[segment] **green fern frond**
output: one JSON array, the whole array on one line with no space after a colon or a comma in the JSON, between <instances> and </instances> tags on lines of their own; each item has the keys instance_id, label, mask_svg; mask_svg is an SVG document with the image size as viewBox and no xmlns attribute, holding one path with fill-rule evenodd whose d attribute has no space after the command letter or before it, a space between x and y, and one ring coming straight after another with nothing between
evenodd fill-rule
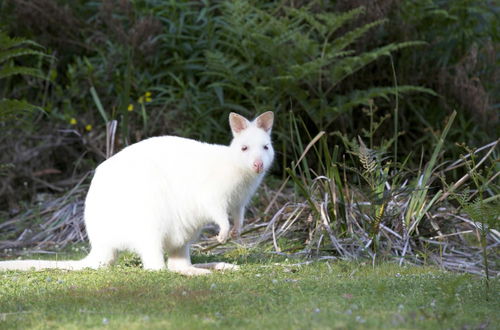
<instances>
[{"instance_id":1,"label":"green fern frond","mask_svg":"<svg viewBox=\"0 0 500 330\"><path fill-rule=\"evenodd\" d=\"M0 49L7 49L19 47L25 45L27 45L39 48L43 48L41 45L31 40L19 37L10 37L5 33L1 31L0 32Z\"/></svg>"},{"instance_id":2,"label":"green fern frond","mask_svg":"<svg viewBox=\"0 0 500 330\"><path fill-rule=\"evenodd\" d=\"M46 56L43 52L31 49L26 48L22 48L4 49L0 48L0 63L5 62L10 59L21 56L29 55Z\"/></svg>"},{"instance_id":3,"label":"green fern frond","mask_svg":"<svg viewBox=\"0 0 500 330\"><path fill-rule=\"evenodd\" d=\"M388 100L389 96L398 94L400 98L403 94L415 92L420 93L426 93L434 96L438 96L433 90L423 87L407 85L399 86L397 89L393 87L376 87L364 90L356 90L346 95L340 96L337 97L337 106L330 107L330 112L334 114L340 114L350 110L357 106L363 105L368 106L375 99L380 98ZM333 118L328 121L327 126L331 124L335 118L333 115Z\"/></svg>"},{"instance_id":4,"label":"green fern frond","mask_svg":"<svg viewBox=\"0 0 500 330\"><path fill-rule=\"evenodd\" d=\"M23 75L27 75L39 78L45 78L43 74L39 69L27 67L19 66L4 66L0 68L0 79L3 79L11 76L20 74Z\"/></svg>"},{"instance_id":5,"label":"green fern frond","mask_svg":"<svg viewBox=\"0 0 500 330\"><path fill-rule=\"evenodd\" d=\"M359 7L344 13L320 13L316 14L309 11L304 7L299 9L291 7L286 7L285 10L289 16L290 16L296 21L300 22L302 25L306 24L311 26L311 30L316 30L319 34L324 36L332 34L348 22L353 20L365 12L364 7Z\"/></svg>"},{"instance_id":6,"label":"green fern frond","mask_svg":"<svg viewBox=\"0 0 500 330\"><path fill-rule=\"evenodd\" d=\"M399 50L403 48L424 45L426 42L412 41L413 42L393 43L361 54L357 56L346 57L336 62L330 72L331 80L331 85L336 85L348 76L352 74L381 57L390 55L393 51Z\"/></svg>"},{"instance_id":7,"label":"green fern frond","mask_svg":"<svg viewBox=\"0 0 500 330\"><path fill-rule=\"evenodd\" d=\"M8 120L14 118L18 114L25 112L38 111L43 111L43 109L37 106L31 104L25 101L20 100L4 99L0 99L0 122Z\"/></svg>"},{"instance_id":8,"label":"green fern frond","mask_svg":"<svg viewBox=\"0 0 500 330\"><path fill-rule=\"evenodd\" d=\"M353 54L353 51L342 51L344 52L329 53L322 57L319 57L310 61L304 63L300 63L293 65L289 68L289 72L295 79L299 80L309 76L317 76L319 71L333 63L339 58L345 57Z\"/></svg>"},{"instance_id":9,"label":"green fern frond","mask_svg":"<svg viewBox=\"0 0 500 330\"><path fill-rule=\"evenodd\" d=\"M304 22L308 24L312 30L317 30L320 34L324 34L328 33L328 27L322 22L318 21L314 14L304 9L306 8L297 9L297 8L288 7L284 10L286 10L287 14L292 17L292 19L304 27Z\"/></svg>"},{"instance_id":10,"label":"green fern frond","mask_svg":"<svg viewBox=\"0 0 500 330\"><path fill-rule=\"evenodd\" d=\"M330 35L335 32L341 27L347 23L357 18L361 15L366 11L364 7L359 7L343 13L319 13L315 16L324 24L328 27L328 32Z\"/></svg>"},{"instance_id":11,"label":"green fern frond","mask_svg":"<svg viewBox=\"0 0 500 330\"><path fill-rule=\"evenodd\" d=\"M217 78L218 80L210 84L209 87L216 88L230 89L243 95L250 96L244 85L245 80L250 78L248 71L247 73L248 64L242 62L228 55L221 52L211 51L207 51L205 54L207 61L206 71L202 74L208 77Z\"/></svg>"},{"instance_id":12,"label":"green fern frond","mask_svg":"<svg viewBox=\"0 0 500 330\"><path fill-rule=\"evenodd\" d=\"M207 51L205 54L207 61L207 69L204 75L214 75L231 81L235 81L239 79L241 74L245 72L248 68L248 64L244 64L237 59L221 52L215 51Z\"/></svg>"},{"instance_id":13,"label":"green fern frond","mask_svg":"<svg viewBox=\"0 0 500 330\"><path fill-rule=\"evenodd\" d=\"M21 46L25 46L42 47L34 41L16 37L12 38L0 30L0 79L6 78L18 74L44 78L44 76L39 69L20 66L16 66L13 62L14 59L21 56L31 55L40 56L46 56L42 51L24 47Z\"/></svg>"},{"instance_id":14,"label":"green fern frond","mask_svg":"<svg viewBox=\"0 0 500 330\"><path fill-rule=\"evenodd\" d=\"M347 33L341 37L334 40L330 45L331 48L338 51L344 49L358 40L370 30L375 27L380 25L386 22L386 20L379 20L367 24L354 30Z\"/></svg>"},{"instance_id":15,"label":"green fern frond","mask_svg":"<svg viewBox=\"0 0 500 330\"><path fill-rule=\"evenodd\" d=\"M41 48L41 46L35 42L22 38L12 38L0 30L0 79L7 78L16 75L26 75L44 79L45 77L40 69L29 67L15 65L14 60L21 56L47 56L42 52L35 49L27 48L26 46ZM29 111L40 110L42 109L25 101L4 98L0 100L0 122L8 120L15 117L17 114Z\"/></svg>"},{"instance_id":16,"label":"green fern frond","mask_svg":"<svg viewBox=\"0 0 500 330\"><path fill-rule=\"evenodd\" d=\"M479 225L481 230L495 228L495 229L499 227L500 203L494 201L489 203L478 197L471 201L470 198L472 194L469 190L464 190L463 192L455 194L455 198L458 202L463 210L475 223ZM484 228L483 226L489 226L488 228Z\"/></svg>"}]
</instances>

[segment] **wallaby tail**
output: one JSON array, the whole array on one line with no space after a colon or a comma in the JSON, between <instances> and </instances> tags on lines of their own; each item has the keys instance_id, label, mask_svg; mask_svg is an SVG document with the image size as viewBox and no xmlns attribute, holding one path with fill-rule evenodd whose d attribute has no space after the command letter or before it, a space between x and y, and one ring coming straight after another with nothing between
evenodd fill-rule
<instances>
[{"instance_id":1,"label":"wallaby tail","mask_svg":"<svg viewBox=\"0 0 500 330\"><path fill-rule=\"evenodd\" d=\"M75 270L80 270L86 268L96 269L110 265L115 259L116 255L112 249L102 250L92 248L89 254L84 258L80 260L22 260L0 261L0 271L5 270L31 270L52 269Z\"/></svg>"},{"instance_id":2,"label":"wallaby tail","mask_svg":"<svg viewBox=\"0 0 500 330\"><path fill-rule=\"evenodd\" d=\"M87 258L80 260L67 260L63 261L53 260L20 260L4 261L0 261L0 271L5 270L31 270L52 269L79 270L85 268L90 267L86 261Z\"/></svg>"}]
</instances>

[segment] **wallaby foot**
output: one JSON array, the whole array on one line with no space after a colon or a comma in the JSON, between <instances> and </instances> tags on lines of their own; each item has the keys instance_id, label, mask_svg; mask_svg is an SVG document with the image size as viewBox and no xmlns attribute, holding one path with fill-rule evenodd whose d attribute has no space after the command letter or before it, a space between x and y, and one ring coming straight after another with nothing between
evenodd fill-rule
<instances>
[{"instance_id":1,"label":"wallaby foot","mask_svg":"<svg viewBox=\"0 0 500 330\"><path fill-rule=\"evenodd\" d=\"M227 270L231 271L235 271L240 269L241 268L237 265L223 262L211 262L213 263L194 264L193 266L198 268L205 269L209 269L223 271Z\"/></svg>"},{"instance_id":2,"label":"wallaby foot","mask_svg":"<svg viewBox=\"0 0 500 330\"><path fill-rule=\"evenodd\" d=\"M207 275L212 273L210 270L206 269L198 268L194 266L185 266L187 267L171 268L169 266L169 270L173 272L181 274L181 275L192 276Z\"/></svg>"},{"instance_id":3,"label":"wallaby foot","mask_svg":"<svg viewBox=\"0 0 500 330\"><path fill-rule=\"evenodd\" d=\"M178 273L183 275L190 276L206 275L211 273L211 271L207 269L198 268L192 265L191 263L189 251L189 243L179 248L171 251L170 250L167 263L167 267L170 271Z\"/></svg>"},{"instance_id":4,"label":"wallaby foot","mask_svg":"<svg viewBox=\"0 0 500 330\"><path fill-rule=\"evenodd\" d=\"M169 257L167 263L167 267L170 271L189 276L206 275L211 273L211 270L221 271L225 271L227 270L231 271L238 270L239 266L223 262L217 262L197 264L191 264L189 250L189 244L187 244L175 250L169 251ZM224 231L227 233L229 231Z\"/></svg>"},{"instance_id":5,"label":"wallaby foot","mask_svg":"<svg viewBox=\"0 0 500 330\"><path fill-rule=\"evenodd\" d=\"M107 246L96 246L96 243L92 248L88 256L83 259L82 261L72 268L72 270L79 270L87 268L96 269L107 267L114 263L117 257L116 250Z\"/></svg>"},{"instance_id":6,"label":"wallaby foot","mask_svg":"<svg viewBox=\"0 0 500 330\"><path fill-rule=\"evenodd\" d=\"M153 244L149 246L144 246L141 251L138 252L140 256L143 264L143 268L147 270L164 270L166 267L165 261L163 253L161 246Z\"/></svg>"}]
</instances>

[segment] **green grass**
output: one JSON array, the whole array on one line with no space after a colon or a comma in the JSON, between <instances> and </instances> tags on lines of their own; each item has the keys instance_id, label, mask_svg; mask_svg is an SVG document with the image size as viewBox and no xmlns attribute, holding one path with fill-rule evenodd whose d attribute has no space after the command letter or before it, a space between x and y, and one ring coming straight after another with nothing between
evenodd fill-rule
<instances>
[{"instance_id":1,"label":"green grass","mask_svg":"<svg viewBox=\"0 0 500 330\"><path fill-rule=\"evenodd\" d=\"M262 253L254 253L246 256L241 271L232 273L219 273L203 277L188 278L167 271L157 272L145 271L137 267L125 266L127 258L122 258L119 265L107 270L70 272L61 271L5 272L0 274L0 328L55 328L68 329L96 327L138 329L146 328L203 329L217 328L274 329L378 328L417 329L454 328L487 326L493 329L499 322L500 301L498 295L500 284L498 279L492 279L489 297L486 301L482 280L473 276L443 272L430 267L401 267L387 263L375 266L364 263L322 261L300 266L282 258ZM195 256L194 262L222 259L209 256Z\"/></svg>"}]
</instances>

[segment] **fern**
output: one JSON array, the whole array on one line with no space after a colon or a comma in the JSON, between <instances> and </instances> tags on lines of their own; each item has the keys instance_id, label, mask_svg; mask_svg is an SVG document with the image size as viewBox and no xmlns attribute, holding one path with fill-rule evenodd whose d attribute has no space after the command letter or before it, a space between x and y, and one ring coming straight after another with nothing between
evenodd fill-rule
<instances>
[{"instance_id":1,"label":"fern","mask_svg":"<svg viewBox=\"0 0 500 330\"><path fill-rule=\"evenodd\" d=\"M356 56L349 56L337 62L331 71L331 82L332 88L348 76L351 75L367 65L383 56L388 56L393 52L408 47L418 46L426 43L421 42L405 42L401 43L394 43Z\"/></svg>"},{"instance_id":2,"label":"fern","mask_svg":"<svg viewBox=\"0 0 500 330\"><path fill-rule=\"evenodd\" d=\"M28 112L37 110L41 110L41 108L37 106L33 105L26 101L22 100L17 100L7 99L3 98L5 99L0 99L0 121L4 121L10 119L15 118L17 114L24 112Z\"/></svg>"},{"instance_id":3,"label":"fern","mask_svg":"<svg viewBox=\"0 0 500 330\"><path fill-rule=\"evenodd\" d=\"M483 264L485 269L486 279L486 288L489 289L489 270L487 237L492 230L499 230L500 226L500 191L498 183L494 180L498 173L498 158L492 157L488 153L479 161L475 151L464 145L463 146L470 156L469 160L464 157L462 159L467 169L468 174L475 189L473 192L471 189L466 188L460 193L454 193L451 188L452 195L458 202L463 210L474 222L479 233L479 242L482 248ZM484 163L487 159L490 164ZM490 198L486 198L489 194Z\"/></svg>"},{"instance_id":4,"label":"fern","mask_svg":"<svg viewBox=\"0 0 500 330\"><path fill-rule=\"evenodd\" d=\"M41 47L38 43L34 42L34 41L19 37L12 37L8 36L5 32L0 31L0 44L2 48L3 49L7 49L19 47L24 45L26 46Z\"/></svg>"},{"instance_id":5,"label":"fern","mask_svg":"<svg viewBox=\"0 0 500 330\"><path fill-rule=\"evenodd\" d=\"M305 112L319 129L324 129L332 123L336 116L377 97L386 98L396 93L407 92L433 92L429 90L410 86L400 86L397 90L391 87L381 87L358 91L343 95L338 87L345 79L369 64L400 49L422 45L422 42L393 43L359 54L348 48L372 29L383 24L384 20L366 24L334 38L333 35L364 12L363 7L344 13L315 13L306 6L300 8L280 7L275 10L264 10L248 1L237 0L223 3L222 16L217 25L217 35L222 37L215 50L205 52L207 71L202 74L210 80L209 86L218 88L217 95L224 95L224 103L238 104L249 112L265 108L293 107L297 111Z\"/></svg>"},{"instance_id":6,"label":"fern","mask_svg":"<svg viewBox=\"0 0 500 330\"><path fill-rule=\"evenodd\" d=\"M479 230L483 232L488 232L492 229L498 229L499 225L497 219L500 213L500 203L485 203L483 199L478 197L471 201L470 198L471 192L464 192L457 195L457 200L465 213L475 222Z\"/></svg>"},{"instance_id":7,"label":"fern","mask_svg":"<svg viewBox=\"0 0 500 330\"><path fill-rule=\"evenodd\" d=\"M479 237L480 237L479 241L482 249L483 261L487 281L486 282L486 287L488 290L489 284L489 272L488 251L486 238L492 229L499 229L500 209L500 203L494 201L490 203L486 203L482 196L476 197L472 202L469 198L473 195L468 191L456 195L455 197L464 211L474 222L480 234Z\"/></svg>"},{"instance_id":8,"label":"fern","mask_svg":"<svg viewBox=\"0 0 500 330\"><path fill-rule=\"evenodd\" d=\"M41 46L33 41L22 38L11 38L0 30L0 79L6 79L18 75L25 75L40 78L45 78L40 69L29 67L16 65L15 60L22 56L46 56L42 51L30 48L33 47L40 48ZM31 104L26 101L17 100L13 100L6 98L0 99L0 122L13 118L17 114L27 111L40 110L40 108Z\"/></svg>"},{"instance_id":9,"label":"fern","mask_svg":"<svg viewBox=\"0 0 500 330\"><path fill-rule=\"evenodd\" d=\"M0 68L0 79L4 79L15 75L27 75L40 78L45 78L39 69L27 67L10 65L7 65Z\"/></svg>"},{"instance_id":10,"label":"fern","mask_svg":"<svg viewBox=\"0 0 500 330\"><path fill-rule=\"evenodd\" d=\"M46 56L43 52L27 47L28 46L40 48L40 45L32 41L22 38L11 38L0 30L0 79L7 78L11 76L20 74L23 75L28 75L42 78L44 77L42 73L39 69L15 65L13 60L21 56L31 55L32 56Z\"/></svg>"},{"instance_id":11,"label":"fern","mask_svg":"<svg viewBox=\"0 0 500 330\"><path fill-rule=\"evenodd\" d=\"M335 40L331 43L331 47L335 50L340 50L344 49L355 42L373 28L382 24L386 22L383 20L377 20L379 21L372 22L354 30Z\"/></svg>"},{"instance_id":12,"label":"fern","mask_svg":"<svg viewBox=\"0 0 500 330\"><path fill-rule=\"evenodd\" d=\"M362 105L368 106L375 98L382 98L387 100L389 96L398 94L401 98L401 95L414 92L422 93L426 93L430 95L437 95L433 90L422 87L405 85L407 86L400 86L396 89L393 87L376 87L363 90L355 90L346 95L339 96L336 101L337 104L329 108L330 111L334 116L326 122L325 127L331 126L336 118L336 115L343 113L357 106Z\"/></svg>"},{"instance_id":13,"label":"fern","mask_svg":"<svg viewBox=\"0 0 500 330\"><path fill-rule=\"evenodd\" d=\"M42 56L46 55L43 52L31 49L25 48L13 48L9 49L0 49L0 63L6 62L7 60L15 58L20 56L31 55L35 55Z\"/></svg>"},{"instance_id":14,"label":"fern","mask_svg":"<svg viewBox=\"0 0 500 330\"><path fill-rule=\"evenodd\" d=\"M391 180L393 184L398 181L400 174L396 173L391 179L389 172L392 165L389 161L385 163L384 152L368 148L359 135L358 137L359 145L354 148L355 152L359 159L364 171L354 170L368 183L369 189L369 208L367 214L370 220L369 232L373 242L372 248L374 252L378 252L378 244L380 229L380 225L390 212L387 206L398 194L402 193L402 189L394 188L388 189L387 186ZM355 146L354 140L350 145Z\"/></svg>"}]
</instances>

